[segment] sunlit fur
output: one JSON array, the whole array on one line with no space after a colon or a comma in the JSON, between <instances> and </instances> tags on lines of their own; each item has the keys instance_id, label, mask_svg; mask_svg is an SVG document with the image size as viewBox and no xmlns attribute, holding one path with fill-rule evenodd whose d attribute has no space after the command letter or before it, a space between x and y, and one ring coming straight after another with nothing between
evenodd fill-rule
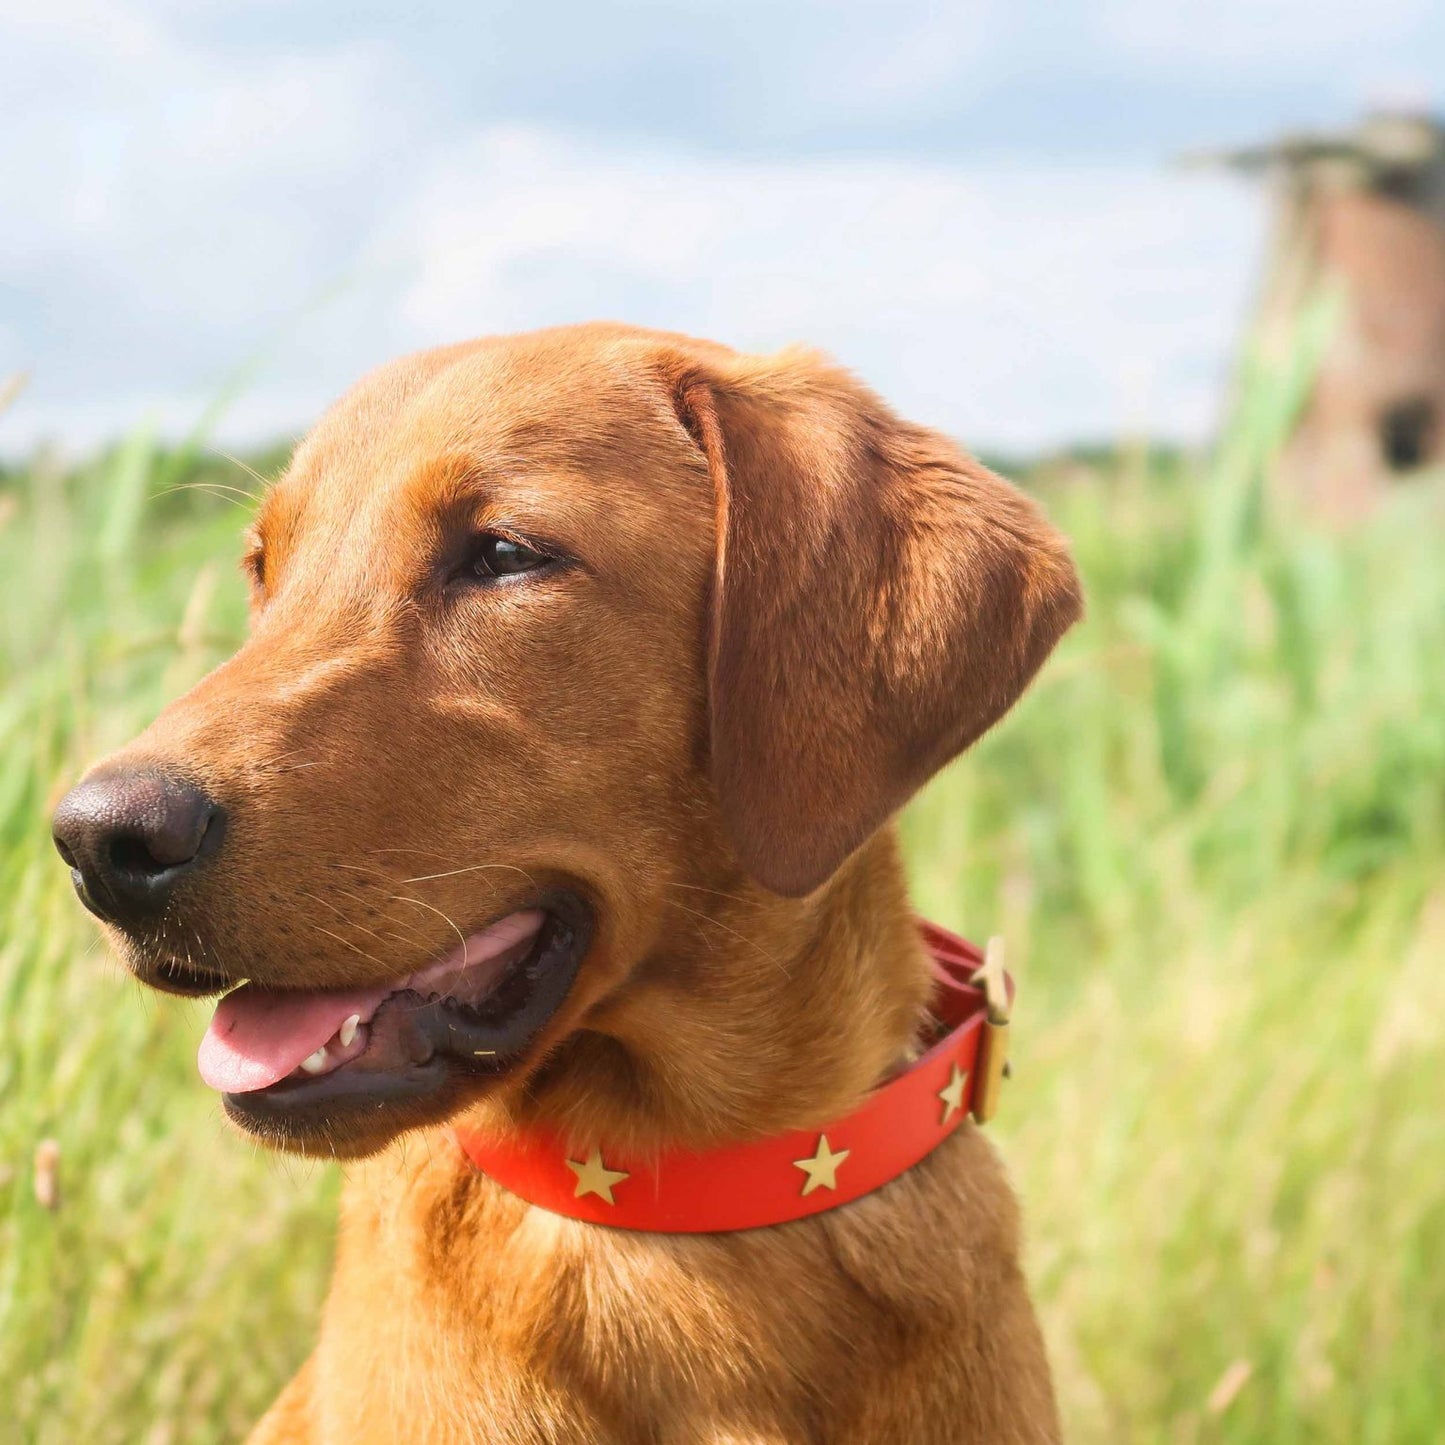
<instances>
[{"instance_id":1,"label":"sunlit fur","mask_svg":"<svg viewBox=\"0 0 1445 1445\"><path fill-rule=\"evenodd\" d=\"M226 850L187 890L150 948L276 987L367 983L402 976L551 882L578 889L596 910L596 937L571 995L518 1070L465 1105L471 1123L498 1130L544 1120L582 1147L599 1141L623 1152L725 1141L827 1123L907 1056L930 989L888 817L930 775L1006 710L1078 611L1077 583L1063 546L1032 505L942 437L905 424L850 376L808 352L758 359L678 336L595 325L482 341L403 360L371 375L324 417L262 506L250 555L257 599L252 639L124 752L193 776L229 811ZM530 1210L469 1169L440 1121L393 1118L316 1148L373 1156L349 1168L335 1278L314 1355L256 1431L255 1442L626 1442L630 1445L1051 1441L1058 1436L1047 1367L1019 1271L1016 1208L991 1148L968 1126L907 1175L853 1206L792 1225L718 1238L637 1236ZM492 588L454 581L467 538L494 525L548 543L573 562Z\"/></svg>"}]
</instances>

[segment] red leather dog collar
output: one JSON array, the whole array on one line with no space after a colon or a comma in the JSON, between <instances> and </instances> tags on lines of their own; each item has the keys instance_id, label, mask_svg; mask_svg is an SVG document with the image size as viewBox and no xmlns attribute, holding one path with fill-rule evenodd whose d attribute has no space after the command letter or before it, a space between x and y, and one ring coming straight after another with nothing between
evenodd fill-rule
<instances>
[{"instance_id":1,"label":"red leather dog collar","mask_svg":"<svg viewBox=\"0 0 1445 1445\"><path fill-rule=\"evenodd\" d=\"M875 1190L917 1164L972 1113L982 1121L991 1114L1005 1062L1011 983L1005 978L998 939L991 942L987 961L975 945L926 921L920 925L934 961L938 985L931 1047L910 1067L873 1091L855 1111L821 1129L796 1132L699 1152L672 1150L633 1160L604 1147L570 1150L560 1138L534 1132L501 1139L458 1128L457 1141L473 1165L507 1190L548 1211L589 1222L642 1231L689 1233L736 1231L795 1220L838 1207Z\"/></svg>"}]
</instances>

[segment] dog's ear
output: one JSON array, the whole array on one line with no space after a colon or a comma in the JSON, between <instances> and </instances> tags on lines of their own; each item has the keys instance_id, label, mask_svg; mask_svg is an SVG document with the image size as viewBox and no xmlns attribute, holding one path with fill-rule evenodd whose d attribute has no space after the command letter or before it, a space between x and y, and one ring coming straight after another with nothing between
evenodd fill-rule
<instances>
[{"instance_id":1,"label":"dog's ear","mask_svg":"<svg viewBox=\"0 0 1445 1445\"><path fill-rule=\"evenodd\" d=\"M718 541L708 660L711 771L725 824L743 865L758 881L781 894L799 896L815 888L934 773L1005 713L1081 609L1078 578L1062 541L1030 501L939 434L903 422L849 374L806 352L765 359L712 354L678 363L668 376L677 413L706 458L715 493Z\"/></svg>"}]
</instances>

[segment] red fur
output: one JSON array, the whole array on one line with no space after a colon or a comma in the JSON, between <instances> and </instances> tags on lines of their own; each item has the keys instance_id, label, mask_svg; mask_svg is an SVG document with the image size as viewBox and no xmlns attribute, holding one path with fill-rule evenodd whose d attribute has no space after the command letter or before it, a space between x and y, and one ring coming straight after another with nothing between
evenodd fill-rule
<instances>
[{"instance_id":1,"label":"red fur","mask_svg":"<svg viewBox=\"0 0 1445 1445\"><path fill-rule=\"evenodd\" d=\"M183 767L228 808L227 858L191 923L209 961L272 986L333 986L401 976L550 879L580 886L597 906L597 936L570 997L522 1068L467 1107L469 1121L500 1130L542 1119L579 1141L697 1145L823 1123L850 1107L907 1052L930 990L889 819L915 789L1006 711L1080 607L1064 546L1032 504L938 435L904 423L845 372L804 351L757 359L677 336L598 325L482 341L398 362L369 377L322 421L264 504L256 535L257 608L252 639L116 760ZM258 1428L254 1442L650 1442L1004 1445L1058 1438L1048 1372L1018 1266L1017 1210L991 1149L969 1125L907 1175L853 1206L792 1225L720 1238L631 1236L531 1210L469 1169L443 1129L408 1134L349 1173L336 1271L315 1354ZM500 524L546 539L579 561L534 587L457 597L437 584L438 560L468 532Z\"/></svg>"}]
</instances>

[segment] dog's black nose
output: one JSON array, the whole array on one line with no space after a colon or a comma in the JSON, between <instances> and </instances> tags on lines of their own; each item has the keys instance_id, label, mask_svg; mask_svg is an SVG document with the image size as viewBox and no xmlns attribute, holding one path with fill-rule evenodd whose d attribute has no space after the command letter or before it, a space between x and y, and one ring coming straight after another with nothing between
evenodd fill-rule
<instances>
[{"instance_id":1,"label":"dog's black nose","mask_svg":"<svg viewBox=\"0 0 1445 1445\"><path fill-rule=\"evenodd\" d=\"M70 869L80 899L100 918L123 925L157 912L166 902L175 886L218 842L225 815L208 795L192 783L157 772L121 771L97 775L80 784L63 798L53 817L53 836L58 851Z\"/></svg>"}]
</instances>

